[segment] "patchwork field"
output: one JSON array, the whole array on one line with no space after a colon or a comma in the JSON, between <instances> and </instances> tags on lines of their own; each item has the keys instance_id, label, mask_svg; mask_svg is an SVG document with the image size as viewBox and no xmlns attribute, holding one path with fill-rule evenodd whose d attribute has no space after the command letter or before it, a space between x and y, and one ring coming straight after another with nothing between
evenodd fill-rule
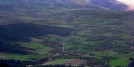
<instances>
[{"instance_id":1,"label":"patchwork field","mask_svg":"<svg viewBox=\"0 0 134 67\"><path fill-rule=\"evenodd\" d=\"M71 62L73 62L69 64L71 64L75 61L82 61L78 59L83 59L87 61L92 61L92 63L89 62L89 65L94 64L103 64L106 62L112 66L127 66L129 62L129 58L134 56L134 51L134 30L133 32L134 24L134 12L130 11L102 11L78 10L74 10L70 11L57 13L46 14L42 13L37 13L29 14L25 15L16 13L14 16L18 16L19 17L15 19L24 23L18 23L8 24L8 20L9 21L13 20L12 19L4 20L3 21L7 22L3 27L3 24L0 28L0 32L3 31L7 32L5 33L0 33L0 44L3 44L10 45L3 41L8 40L5 38L3 38L3 34L12 40L7 41L13 46L8 47L12 48L17 45L19 49L21 48L22 50L18 50L21 52L17 52L15 48L13 51L16 51L16 53L12 53L11 51L3 51L3 53L0 53L0 58L3 59L10 59L25 60L41 58L46 58L53 57L52 61L45 63L48 64L65 64ZM5 13L5 17L11 13ZM63 53L63 42L64 44L64 50L65 50ZM12 33L17 33L15 32L20 32L15 35ZM64 56L64 53L67 55L69 56ZM11 37L7 35L11 35L13 37ZM5 46L3 46L3 49L5 49ZM58 59L60 58L65 58L63 59ZM12 31L9 29L13 29ZM22 28L19 27L21 26ZM20 29L22 30L17 30Z\"/></svg>"}]
</instances>

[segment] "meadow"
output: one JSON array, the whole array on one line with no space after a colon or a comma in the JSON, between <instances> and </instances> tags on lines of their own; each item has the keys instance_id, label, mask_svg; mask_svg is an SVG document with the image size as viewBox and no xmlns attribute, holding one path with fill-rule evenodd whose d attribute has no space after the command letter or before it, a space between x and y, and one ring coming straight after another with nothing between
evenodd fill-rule
<instances>
[{"instance_id":1,"label":"meadow","mask_svg":"<svg viewBox=\"0 0 134 67\"><path fill-rule=\"evenodd\" d=\"M30 53L24 55L1 53L0 56L3 59L9 59L25 60L41 58L47 57L49 58L50 56L56 59L45 64L62 64L73 59L88 58L90 59L95 58L96 61L95 61L91 63L89 62L91 64L95 63L100 64L107 62L112 66L121 66L125 67L127 66L129 62L129 58L134 55L133 49L134 51L134 36L133 31L134 25L133 21L134 17L134 12L130 11L107 11L79 10L71 10L73 11L69 11L56 13L44 14L46 13L36 13L24 15L25 14L16 14L14 15L19 17L15 19L27 24L43 25L41 26L42 27L38 26L39 28L35 30L31 29L30 30L36 31L41 34L37 34L35 31L34 33L38 35L36 36L32 34L28 35L26 35L30 38L32 37L36 39L36 41L32 39L29 40L31 41L27 41L23 40L17 41L21 47L28 48L24 50ZM42 35L46 32L42 32L47 29L42 26L44 25L51 26L55 26L51 28L48 27L47 30L49 29L49 32L51 29L51 32L44 35ZM63 43L65 43L65 52L63 53L62 51ZM8 21L3 20L3 21L7 22L12 20L13 21L12 19L8 19ZM70 55L68 57L64 56L64 54ZM55 31L57 32L55 34L54 30ZM5 16L7 15L9 14L5 14ZM64 62L59 62L62 61Z\"/></svg>"}]
</instances>

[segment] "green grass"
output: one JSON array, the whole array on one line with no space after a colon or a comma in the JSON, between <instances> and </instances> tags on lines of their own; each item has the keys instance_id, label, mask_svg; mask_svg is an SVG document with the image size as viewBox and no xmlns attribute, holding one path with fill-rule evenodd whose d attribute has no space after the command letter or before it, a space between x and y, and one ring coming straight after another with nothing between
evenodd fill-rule
<instances>
[{"instance_id":1,"label":"green grass","mask_svg":"<svg viewBox=\"0 0 134 67\"><path fill-rule=\"evenodd\" d=\"M21 60L28 60L33 59L46 58L48 56L42 55L37 55L29 54L25 55L19 54L11 54L1 53L0 55L0 59L8 59Z\"/></svg>"},{"instance_id":2,"label":"green grass","mask_svg":"<svg viewBox=\"0 0 134 67\"><path fill-rule=\"evenodd\" d=\"M22 45L23 47L35 49L37 51L31 51L33 52L41 54L48 54L52 49L53 48L43 45L45 44L35 43L23 43Z\"/></svg>"},{"instance_id":3,"label":"green grass","mask_svg":"<svg viewBox=\"0 0 134 67\"><path fill-rule=\"evenodd\" d=\"M110 65L113 66L118 66L119 65L125 67L127 66L129 61L129 57L125 55L119 55L114 57L117 57L117 59L110 60Z\"/></svg>"},{"instance_id":4,"label":"green grass","mask_svg":"<svg viewBox=\"0 0 134 67\"><path fill-rule=\"evenodd\" d=\"M129 62L129 58L134 55L134 51L131 52L126 54L120 54L113 56L117 58L117 59L110 60L110 65L112 66L116 66L120 65L124 67L126 67L127 66Z\"/></svg>"},{"instance_id":5,"label":"green grass","mask_svg":"<svg viewBox=\"0 0 134 67\"><path fill-rule=\"evenodd\" d=\"M69 49L74 47L74 45L72 44L68 44L70 43L64 45L65 49Z\"/></svg>"},{"instance_id":6,"label":"green grass","mask_svg":"<svg viewBox=\"0 0 134 67\"><path fill-rule=\"evenodd\" d=\"M118 55L118 52L115 52L111 50L105 50L103 51L96 51L95 53L98 57L107 56L107 55L112 56Z\"/></svg>"},{"instance_id":7,"label":"green grass","mask_svg":"<svg viewBox=\"0 0 134 67\"><path fill-rule=\"evenodd\" d=\"M70 59L56 59L58 60L51 61L43 65L47 65L52 64L52 65L59 64L65 64L65 63L70 61Z\"/></svg>"},{"instance_id":8,"label":"green grass","mask_svg":"<svg viewBox=\"0 0 134 67\"><path fill-rule=\"evenodd\" d=\"M77 59L56 59L56 60L48 62L48 63L42 65L51 65L49 64L53 65L58 64L63 64L67 65L70 64L77 67L79 65L85 63L85 60Z\"/></svg>"},{"instance_id":9,"label":"green grass","mask_svg":"<svg viewBox=\"0 0 134 67\"><path fill-rule=\"evenodd\" d=\"M21 54L10 54L4 53L0 53L0 59L10 59L21 60L25 60L36 59L43 58L47 57L49 53L52 49L53 48L43 45L45 44L35 43L28 43L24 42L26 43L23 42L21 46L24 47L28 48L35 49L35 51L33 50L26 50L30 52L31 52L31 53L23 55Z\"/></svg>"}]
</instances>

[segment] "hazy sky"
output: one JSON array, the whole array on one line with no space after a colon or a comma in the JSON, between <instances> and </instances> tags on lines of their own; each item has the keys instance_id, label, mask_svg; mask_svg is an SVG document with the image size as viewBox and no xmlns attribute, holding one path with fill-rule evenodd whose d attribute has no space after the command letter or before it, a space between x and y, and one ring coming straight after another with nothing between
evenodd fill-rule
<instances>
[{"instance_id":1,"label":"hazy sky","mask_svg":"<svg viewBox=\"0 0 134 67\"><path fill-rule=\"evenodd\" d=\"M126 4L127 5L129 5L129 9L134 9L134 0L117 0L120 1Z\"/></svg>"}]
</instances>

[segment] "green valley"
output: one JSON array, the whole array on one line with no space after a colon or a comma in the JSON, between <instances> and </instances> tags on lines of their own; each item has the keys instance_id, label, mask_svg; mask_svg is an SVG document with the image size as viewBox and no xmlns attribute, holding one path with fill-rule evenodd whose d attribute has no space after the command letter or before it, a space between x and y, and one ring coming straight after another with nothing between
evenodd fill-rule
<instances>
[{"instance_id":1,"label":"green valley","mask_svg":"<svg viewBox=\"0 0 134 67\"><path fill-rule=\"evenodd\" d=\"M0 38L1 44L3 44L3 48L0 49L4 49L6 48L4 44L6 44L7 43L3 41L7 41L10 43L6 45L8 45L10 49L15 48L21 49L20 50L20 52L14 52L18 49L14 49L13 52L9 50L10 51L3 51L3 53L0 53L0 58L3 59L7 59L26 60L42 58L48 58L52 61L46 63L44 65L56 63L57 64L66 64L69 62L73 61L74 59L77 60L82 59L87 62L87 65L98 64L103 64L106 62L112 66L121 66L125 67L127 66L129 62L129 58L133 56L134 54L134 30L133 32L134 24L134 12L132 11L109 11L101 10L103 11L85 10L71 10L69 11L56 13L52 13L48 14L36 12L32 14L25 14L27 15L17 13L13 15L18 17L14 20L16 21L15 24L12 20L13 23L7 23L13 19L4 20L2 21L8 22L0 27L0 32L2 31L6 32L4 33L0 33ZM7 17L6 16L10 14L11 13L5 13L4 16L7 18L12 18L12 15ZM3 34L4 34L4 36L8 37L7 39L3 37ZM64 44L64 53L63 50L63 42ZM9 44L13 45L14 46L9 46ZM60 60L64 61L66 62L60 62L62 61ZM21 22L23 23L18 23ZM18 47L13 47L16 46Z\"/></svg>"}]
</instances>

